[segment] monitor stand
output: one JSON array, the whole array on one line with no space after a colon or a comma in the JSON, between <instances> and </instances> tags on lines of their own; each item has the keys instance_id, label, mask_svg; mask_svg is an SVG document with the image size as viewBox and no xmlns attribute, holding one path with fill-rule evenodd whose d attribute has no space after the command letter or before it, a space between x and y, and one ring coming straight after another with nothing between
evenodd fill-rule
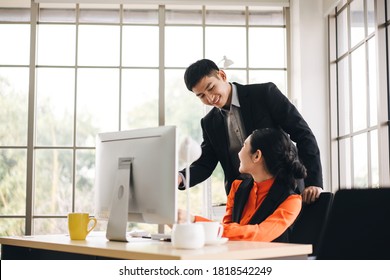
<instances>
[{"instance_id":1,"label":"monitor stand","mask_svg":"<svg viewBox=\"0 0 390 280\"><path fill-rule=\"evenodd\" d=\"M119 158L118 163L118 167L115 186L115 190L113 194L112 200L111 209L108 221L106 234L106 238L111 241L117 241L128 242L127 235L127 225L128 219L129 199L131 170L133 158Z\"/></svg>"}]
</instances>

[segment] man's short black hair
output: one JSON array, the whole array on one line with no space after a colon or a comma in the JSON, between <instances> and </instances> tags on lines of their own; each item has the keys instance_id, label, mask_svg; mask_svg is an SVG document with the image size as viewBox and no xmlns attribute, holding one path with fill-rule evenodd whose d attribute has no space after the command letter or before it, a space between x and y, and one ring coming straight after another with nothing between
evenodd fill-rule
<instances>
[{"instance_id":1,"label":"man's short black hair","mask_svg":"<svg viewBox=\"0 0 390 280\"><path fill-rule=\"evenodd\" d=\"M190 65L186 70L184 75L184 79L186 86L189 91L192 91L192 89L200 80L206 76L210 76L211 75L215 72L219 71L219 69L217 65L212 61L208 59L201 59Z\"/></svg>"}]
</instances>

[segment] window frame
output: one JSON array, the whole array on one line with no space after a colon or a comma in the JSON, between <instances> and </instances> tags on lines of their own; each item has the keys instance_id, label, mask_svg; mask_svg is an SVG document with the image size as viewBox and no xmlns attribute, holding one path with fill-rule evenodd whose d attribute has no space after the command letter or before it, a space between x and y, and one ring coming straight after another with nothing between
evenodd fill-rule
<instances>
[{"instance_id":1,"label":"window frame","mask_svg":"<svg viewBox=\"0 0 390 280\"><path fill-rule=\"evenodd\" d=\"M76 117L74 118L73 139L73 144L70 146L55 146L37 145L36 140L36 114L37 92L36 86L37 74L37 40L38 24L47 24L39 21L40 5L32 0L30 10L30 19L26 22L30 27L30 53L29 68L29 78L28 121L27 146L18 146L15 148L27 151L26 194L26 211L25 215L0 215L0 219L13 218L25 218L25 227L24 234L29 235L34 234L34 221L37 219L48 219L52 218L65 220L67 216L54 214L44 215L38 215L34 213L35 173L34 169L36 156L36 151L43 151L49 149L66 149L72 153L72 211L75 211L76 193L76 183L77 153L80 151L90 151L95 148L91 146L85 147L78 147L76 139ZM241 26L246 29L247 38L246 45L246 54L247 58L245 67L236 67L232 66L229 71L239 70L244 72L248 83L251 71L277 71L285 73L285 83L286 91L285 93L288 97L289 89L289 37L289 8L283 5L282 11L284 23L277 25L250 24L248 19L250 10L248 6L245 6L245 23ZM285 51L286 63L285 67L249 67L248 44L248 28L261 28L263 27L276 27L285 29ZM159 70L159 80L158 125L164 125L166 122L164 97L165 98L164 88L165 78L164 71L168 69L180 69L184 71L186 68L168 67L164 66L164 43L160 39L159 56L159 66L150 68ZM212 213L211 207L212 203L210 182L205 182L206 190L203 194L203 206L204 215L211 217ZM156 24L151 24L159 27L160 31L159 36L164 39L164 26L170 26L164 22L165 14L165 7L159 4L158 9L159 22ZM206 24L205 21L207 6L202 6L202 22L200 25L203 29L203 34L206 26L235 26L233 25L222 25ZM87 23L81 23L76 20L76 22L67 22L58 24L73 24L78 25ZM76 4L76 13L79 13L79 4ZM124 5L118 5L122 13ZM203 41L203 56L205 56L205 50ZM109 25L118 23L103 23ZM1 148L9 148L9 146L2 146ZM185 24L182 26L189 26L192 24ZM120 64L119 69L124 69ZM125 25L121 21L119 25ZM119 130L122 126L119 122ZM73 67L77 70L77 65ZM208 113L206 108L204 113Z\"/></svg>"},{"instance_id":2,"label":"window frame","mask_svg":"<svg viewBox=\"0 0 390 280\"><path fill-rule=\"evenodd\" d=\"M331 132L331 184L333 193L339 189L360 187L354 179L354 174L358 173L354 166L353 147L353 140L357 137L365 135L367 142L366 146L367 150L368 183L366 187L370 188L377 187L385 187L390 186L389 169L389 157L390 159L389 139L389 50L387 46L389 45L389 36L387 35L390 24L390 20L385 21L386 0L374 0L375 32L368 35L367 18L367 0L363 1L365 20L364 24L365 28L365 38L355 46L351 46L351 21L348 19L348 38L338 38L337 16L344 12L347 12L347 18L350 19L350 6L355 2L350 0L341 2L328 17L329 45L329 81L331 112L330 118ZM369 83L369 61L368 44L370 40L376 44L376 79L377 111L377 116L378 120L376 124L370 124L370 106L369 85L367 85L367 125L363 128L356 131L353 130L353 108L351 99L353 99L351 73L351 55L359 48L364 48L366 65L364 70L365 72L367 83ZM341 131L342 124L344 113L340 108L339 100L344 96L340 89L341 84L349 84L348 89L350 128L349 132ZM342 60L348 60L348 81L340 80L340 70L339 65ZM378 183L373 182L374 173L371 173L373 163L371 159L375 159L375 153L377 153L378 175ZM338 43L347 40L348 49L342 54L338 54ZM372 137L369 136L374 132L377 134L377 151L371 151L371 144ZM351 143L348 152L344 149L342 144L345 140ZM343 172L349 172L351 179L348 185L342 181L348 182L348 179L342 179L349 177ZM350 158L342 159L345 154Z\"/></svg>"}]
</instances>

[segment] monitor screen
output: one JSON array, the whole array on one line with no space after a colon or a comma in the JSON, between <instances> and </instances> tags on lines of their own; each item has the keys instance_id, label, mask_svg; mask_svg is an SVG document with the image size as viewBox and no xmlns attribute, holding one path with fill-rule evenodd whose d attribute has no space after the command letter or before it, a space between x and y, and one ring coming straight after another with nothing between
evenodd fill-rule
<instances>
[{"instance_id":1,"label":"monitor screen","mask_svg":"<svg viewBox=\"0 0 390 280\"><path fill-rule=\"evenodd\" d=\"M126 241L127 222L135 222L155 224L175 224L177 213L176 195L177 191L177 139L175 126L161 126L157 127L125 131L101 133L97 135L96 144L96 174L95 178L96 208L96 218L108 220L106 237L110 240Z\"/></svg>"}]
</instances>

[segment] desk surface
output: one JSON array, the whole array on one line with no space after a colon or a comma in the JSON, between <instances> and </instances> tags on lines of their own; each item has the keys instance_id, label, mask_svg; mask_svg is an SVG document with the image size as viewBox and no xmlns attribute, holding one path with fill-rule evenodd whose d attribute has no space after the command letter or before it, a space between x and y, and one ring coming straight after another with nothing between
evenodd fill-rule
<instances>
[{"instance_id":1,"label":"desk surface","mask_svg":"<svg viewBox=\"0 0 390 280\"><path fill-rule=\"evenodd\" d=\"M93 232L87 236L86 240L80 241L70 240L69 235L46 235L34 236L12 237L0 237L0 244L14 246L24 247L62 252L90 255L109 258L146 260L151 259L167 259L165 260L180 259L186 260L195 259L268 259L283 258L287 259L302 258L306 258L308 254L312 253L312 245L281 243L255 242L243 241L229 241L224 245L206 246L200 249L190 250L173 248L170 242L157 241L143 238L134 238L127 242L116 242L108 241L102 233Z\"/></svg>"}]
</instances>

